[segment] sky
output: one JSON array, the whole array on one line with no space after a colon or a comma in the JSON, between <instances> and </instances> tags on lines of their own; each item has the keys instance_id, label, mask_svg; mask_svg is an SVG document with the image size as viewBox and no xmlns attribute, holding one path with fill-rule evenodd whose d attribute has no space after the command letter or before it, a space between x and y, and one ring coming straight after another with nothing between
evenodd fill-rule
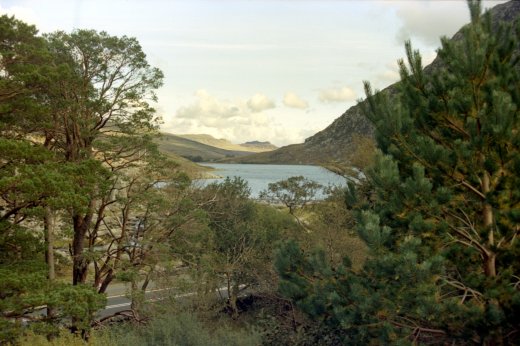
<instances>
[{"instance_id":1,"label":"sky","mask_svg":"<svg viewBox=\"0 0 520 346\"><path fill-rule=\"evenodd\" d=\"M159 100L155 107L163 120L162 131L176 134L205 133L237 143L256 140L267 141L279 146L297 143L325 128L363 97L363 81L370 81L374 88L382 89L399 79L397 60L404 56L404 41L410 39L414 48L420 51L426 64L433 60L442 35L450 37L470 19L466 2L457 0L384 0L165 0L0 0L0 14L9 14L35 26L43 33L59 30L90 29L107 32L111 35L136 37L142 46L150 64L161 69L165 75L164 86L157 91ZM484 8L488 8L506 1L483 1Z\"/></svg>"}]
</instances>

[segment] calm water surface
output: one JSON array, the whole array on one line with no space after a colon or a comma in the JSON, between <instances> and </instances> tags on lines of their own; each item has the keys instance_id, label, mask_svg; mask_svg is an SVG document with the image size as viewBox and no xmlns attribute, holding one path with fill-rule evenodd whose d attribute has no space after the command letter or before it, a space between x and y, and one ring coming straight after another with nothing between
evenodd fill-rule
<instances>
[{"instance_id":1,"label":"calm water surface","mask_svg":"<svg viewBox=\"0 0 520 346\"><path fill-rule=\"evenodd\" d=\"M240 177L247 181L251 190L251 197L256 199L261 191L267 189L269 183L271 183L286 179L293 176L303 176L308 179L315 181L325 186L332 185L341 186L345 186L346 182L345 178L318 166L304 165L279 165L257 164L232 164L210 163L204 163L200 165L216 168L212 173L222 178L218 179L207 179L196 181L196 184L205 185L217 181L222 181L223 178L236 176Z\"/></svg>"}]
</instances>

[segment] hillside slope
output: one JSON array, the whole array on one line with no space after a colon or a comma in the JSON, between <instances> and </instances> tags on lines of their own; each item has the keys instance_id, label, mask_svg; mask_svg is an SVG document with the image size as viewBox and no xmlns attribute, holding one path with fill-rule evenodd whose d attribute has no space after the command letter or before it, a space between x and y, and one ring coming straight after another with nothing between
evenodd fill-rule
<instances>
[{"instance_id":1,"label":"hillside slope","mask_svg":"<svg viewBox=\"0 0 520 346\"><path fill-rule=\"evenodd\" d=\"M304 143L286 146L271 152L253 155L229 160L234 162L247 163L262 163L315 164L327 165L335 162L348 160L349 154L356 150L361 136L373 137L373 127L361 112L363 102L350 108L325 129L306 139ZM494 26L500 21L514 21L520 17L520 1L512 1L498 5L490 9ZM432 63L424 69L426 73L439 67L441 63L437 57ZM391 95L397 93L398 83L394 83L382 91ZM451 38L457 40L460 36L460 31Z\"/></svg>"},{"instance_id":2,"label":"hillside slope","mask_svg":"<svg viewBox=\"0 0 520 346\"><path fill-rule=\"evenodd\" d=\"M180 137L201 143L207 145L221 149L232 151L243 151L256 153L260 152L271 151L277 149L277 147L268 142L257 142L259 141L248 142L241 144L235 144L225 139L218 139L210 135L206 134L184 134L180 135L175 135Z\"/></svg>"},{"instance_id":3,"label":"hillside slope","mask_svg":"<svg viewBox=\"0 0 520 346\"><path fill-rule=\"evenodd\" d=\"M240 146L246 148L251 151L261 152L272 151L278 149L278 147L274 145L267 141L263 142L259 141L251 141L249 142L241 143Z\"/></svg>"},{"instance_id":4,"label":"hillside slope","mask_svg":"<svg viewBox=\"0 0 520 346\"><path fill-rule=\"evenodd\" d=\"M199 165L187 159L175 154L171 152L164 151L159 149L169 158L179 164L179 170L187 174L191 179L196 179L213 178L216 176L210 172L214 169L205 166Z\"/></svg>"},{"instance_id":5,"label":"hillside slope","mask_svg":"<svg viewBox=\"0 0 520 346\"><path fill-rule=\"evenodd\" d=\"M181 136L165 133L164 132L156 142L162 152L174 154L188 159L194 161L202 162L203 161L214 161L223 159L249 155L255 151L251 150L229 150L206 144Z\"/></svg>"}]
</instances>

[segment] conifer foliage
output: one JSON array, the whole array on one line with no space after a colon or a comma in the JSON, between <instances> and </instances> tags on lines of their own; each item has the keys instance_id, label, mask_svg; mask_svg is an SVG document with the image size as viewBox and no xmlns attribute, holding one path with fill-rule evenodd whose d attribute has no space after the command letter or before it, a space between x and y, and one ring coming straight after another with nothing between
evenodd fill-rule
<instances>
[{"instance_id":1,"label":"conifer foliage","mask_svg":"<svg viewBox=\"0 0 520 346\"><path fill-rule=\"evenodd\" d=\"M42 322L49 337L57 332L57 326L66 319L86 338L95 312L105 305L105 296L97 293L99 274L92 288L87 275L90 267L100 257L93 249L102 247L101 230L109 206L122 201L116 193L123 190L131 175L139 169L152 175L153 160L159 160L156 146L151 142L161 120L151 105L157 99L154 91L162 85L163 73L149 65L139 43L133 38L112 36L91 30L77 30L70 34L59 32L41 36L35 27L3 14L0 18L0 342L14 340L23 328L19 328L24 319ZM73 288L56 280L54 252L57 246L54 239L64 242L71 240L70 249ZM160 180L169 182L179 178L175 172ZM114 278L111 274L104 280L103 291ZM110 259L118 257L124 248L119 244L116 257L110 251ZM43 307L48 310L45 316L34 315ZM120 240L125 238L124 230L117 236ZM111 273L117 269L115 265L111 265ZM166 158L160 157L166 167Z\"/></svg>"},{"instance_id":2,"label":"conifer foliage","mask_svg":"<svg viewBox=\"0 0 520 346\"><path fill-rule=\"evenodd\" d=\"M366 176L376 198L368 202L362 200L351 190L347 199L358 214L358 233L369 246L371 257L360 272L354 272L347 263L339 268L329 268L319 255L305 256L293 243L287 244L278 257L277 266L282 278L281 291L294 300L303 310L326 325L331 334L345 341L357 342L412 343L503 344L520 342L520 246L517 238L520 231L520 152L519 147L520 63L518 55L520 24L493 26L489 13L481 14L480 1L469 1L472 23L464 28L460 40L443 39L438 55L441 65L428 73L424 72L419 52L406 43L407 63L400 61L401 82L398 97L391 100L379 93L373 93L369 83L365 83L367 99L364 111L375 126L380 154Z\"/></svg>"}]
</instances>

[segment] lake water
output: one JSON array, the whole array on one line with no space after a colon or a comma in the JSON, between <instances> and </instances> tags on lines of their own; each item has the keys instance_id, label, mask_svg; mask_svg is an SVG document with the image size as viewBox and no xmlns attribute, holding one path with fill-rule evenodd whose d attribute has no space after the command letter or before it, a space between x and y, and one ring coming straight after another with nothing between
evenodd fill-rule
<instances>
[{"instance_id":1,"label":"lake water","mask_svg":"<svg viewBox=\"0 0 520 346\"><path fill-rule=\"evenodd\" d=\"M269 183L271 183L286 179L293 176L301 176L319 183L324 186L332 185L341 186L345 186L347 182L345 178L321 167L308 165L279 165L257 164L232 164L210 163L202 163L201 165L212 167L216 169L212 173L222 178L220 179L209 179L199 180L194 183L204 185L217 181L222 181L223 178L238 176L247 181L251 190L251 198L257 198L262 190L267 189Z\"/></svg>"}]
</instances>

